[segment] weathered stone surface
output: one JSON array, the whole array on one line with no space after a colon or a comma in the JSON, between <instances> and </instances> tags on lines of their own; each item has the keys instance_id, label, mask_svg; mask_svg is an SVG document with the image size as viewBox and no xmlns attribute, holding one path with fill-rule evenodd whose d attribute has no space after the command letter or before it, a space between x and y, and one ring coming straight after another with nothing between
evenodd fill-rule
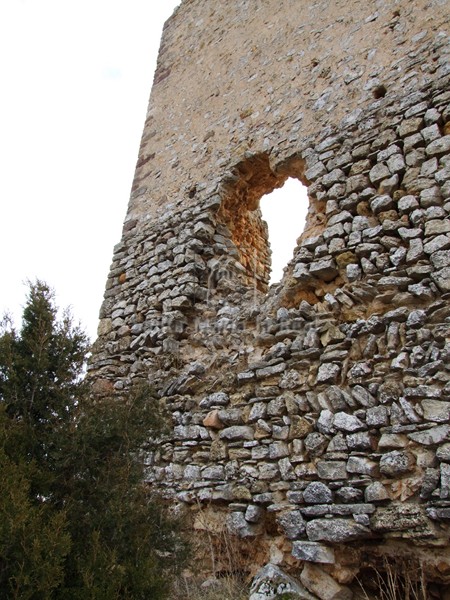
<instances>
[{"instance_id":1,"label":"weathered stone surface","mask_svg":"<svg viewBox=\"0 0 450 600\"><path fill-rule=\"evenodd\" d=\"M249 600L275 600L284 594L293 596L291 598L302 600L317 600L317 597L311 594L298 582L295 579L288 575L277 566L273 564L269 563L259 570L252 581Z\"/></svg>"},{"instance_id":2,"label":"weathered stone surface","mask_svg":"<svg viewBox=\"0 0 450 600\"><path fill-rule=\"evenodd\" d=\"M436 453L436 457L441 461L450 462L450 443L446 443L439 447Z\"/></svg>"},{"instance_id":3,"label":"weathered stone surface","mask_svg":"<svg viewBox=\"0 0 450 600\"><path fill-rule=\"evenodd\" d=\"M358 432L346 436L346 440L349 451L369 451L375 447L374 438L367 432Z\"/></svg>"},{"instance_id":4,"label":"weathered stone surface","mask_svg":"<svg viewBox=\"0 0 450 600\"><path fill-rule=\"evenodd\" d=\"M220 429L224 427L224 425L219 416L219 412L216 408L215 410L209 412L207 416L205 417L203 421L203 425L206 427L210 427L216 429Z\"/></svg>"},{"instance_id":5,"label":"weathered stone surface","mask_svg":"<svg viewBox=\"0 0 450 600\"><path fill-rule=\"evenodd\" d=\"M294 540L302 537L306 530L306 524L302 516L300 511L294 510L284 513L278 514L276 518L277 522L288 539Z\"/></svg>"},{"instance_id":6,"label":"weathered stone surface","mask_svg":"<svg viewBox=\"0 0 450 600\"><path fill-rule=\"evenodd\" d=\"M374 502L383 502L390 499L389 495L386 490L385 486L380 482L374 482L368 486L365 491L365 499L367 503Z\"/></svg>"},{"instance_id":7,"label":"weathered stone surface","mask_svg":"<svg viewBox=\"0 0 450 600\"><path fill-rule=\"evenodd\" d=\"M222 406L228 404L229 400L228 394L224 392L218 392L211 394L204 398L200 403L200 408L209 408L213 406Z\"/></svg>"},{"instance_id":8,"label":"weathered stone surface","mask_svg":"<svg viewBox=\"0 0 450 600\"><path fill-rule=\"evenodd\" d=\"M324 541L334 543L346 542L356 540L371 538L371 533L370 529L357 523L354 520L334 518L336 519L315 519L307 523L306 528L307 537L311 541Z\"/></svg>"},{"instance_id":9,"label":"weathered stone surface","mask_svg":"<svg viewBox=\"0 0 450 600\"><path fill-rule=\"evenodd\" d=\"M440 475L440 481L441 485L440 494L441 499L450 499L450 464L442 463L440 467L441 474Z\"/></svg>"},{"instance_id":10,"label":"weathered stone surface","mask_svg":"<svg viewBox=\"0 0 450 600\"><path fill-rule=\"evenodd\" d=\"M233 441L236 440L252 440L254 436L254 432L252 427L246 426L233 426L223 429L219 434L221 439L225 439Z\"/></svg>"},{"instance_id":11,"label":"weathered stone surface","mask_svg":"<svg viewBox=\"0 0 450 600\"><path fill-rule=\"evenodd\" d=\"M319 477L325 480L335 481L340 480L347 479L348 475L346 469L346 461L332 461L328 460L326 461L319 461L317 464L317 470Z\"/></svg>"},{"instance_id":12,"label":"weathered stone surface","mask_svg":"<svg viewBox=\"0 0 450 600\"><path fill-rule=\"evenodd\" d=\"M387 425L389 421L389 418L387 408L384 406L376 406L367 410L366 417L366 422L369 427L381 427Z\"/></svg>"},{"instance_id":13,"label":"weathered stone surface","mask_svg":"<svg viewBox=\"0 0 450 600\"><path fill-rule=\"evenodd\" d=\"M383 433L379 440L378 446L379 450L394 449L402 448L406 447L409 443L407 437L403 434L395 434Z\"/></svg>"},{"instance_id":14,"label":"weathered stone surface","mask_svg":"<svg viewBox=\"0 0 450 600\"><path fill-rule=\"evenodd\" d=\"M450 135L442 137L431 142L426 148L426 152L428 156L433 156L450 152Z\"/></svg>"},{"instance_id":15,"label":"weathered stone surface","mask_svg":"<svg viewBox=\"0 0 450 600\"><path fill-rule=\"evenodd\" d=\"M378 472L378 464L370 459L365 457L351 456L347 463L347 471L350 473L354 473L368 475L376 476Z\"/></svg>"},{"instance_id":16,"label":"weathered stone surface","mask_svg":"<svg viewBox=\"0 0 450 600\"><path fill-rule=\"evenodd\" d=\"M333 578L320 568L307 562L302 571L300 578L304 586L317 596L321 600L350 600L353 598L353 594L350 589L337 583Z\"/></svg>"},{"instance_id":17,"label":"weathered stone surface","mask_svg":"<svg viewBox=\"0 0 450 600\"><path fill-rule=\"evenodd\" d=\"M357 418L356 416L342 412L338 412L335 416L334 421L334 426L338 429L345 432L350 433L361 431L366 429L366 425Z\"/></svg>"},{"instance_id":18,"label":"weathered stone surface","mask_svg":"<svg viewBox=\"0 0 450 600\"><path fill-rule=\"evenodd\" d=\"M396 451L392 451L382 456L379 465L380 471L382 475L394 478L395 477L400 477L412 470L415 462L412 454L408 452Z\"/></svg>"},{"instance_id":19,"label":"weathered stone surface","mask_svg":"<svg viewBox=\"0 0 450 600\"><path fill-rule=\"evenodd\" d=\"M429 499L438 487L440 479L440 470L436 468L427 468L424 475L420 491L420 497L423 499Z\"/></svg>"},{"instance_id":20,"label":"weathered stone surface","mask_svg":"<svg viewBox=\"0 0 450 600\"><path fill-rule=\"evenodd\" d=\"M363 494L362 490L349 486L345 486L338 489L336 493L336 500L340 502L347 503L352 503L359 502L363 499Z\"/></svg>"},{"instance_id":21,"label":"weathered stone surface","mask_svg":"<svg viewBox=\"0 0 450 600\"><path fill-rule=\"evenodd\" d=\"M380 507L372 516L370 520L371 528L376 532L391 532L409 530L412 532L417 529L427 531L431 528L424 511L423 507L417 506L410 504L396 504L388 507Z\"/></svg>"},{"instance_id":22,"label":"weathered stone surface","mask_svg":"<svg viewBox=\"0 0 450 600\"><path fill-rule=\"evenodd\" d=\"M317 542L297 541L293 543L292 554L297 559L309 562L328 564L333 564L335 561L335 554L333 548L324 545Z\"/></svg>"},{"instance_id":23,"label":"weathered stone surface","mask_svg":"<svg viewBox=\"0 0 450 600\"><path fill-rule=\"evenodd\" d=\"M432 278L440 290L444 293L450 292L450 267L446 267L432 274Z\"/></svg>"},{"instance_id":24,"label":"weathered stone surface","mask_svg":"<svg viewBox=\"0 0 450 600\"><path fill-rule=\"evenodd\" d=\"M338 379L340 371L340 367L333 363L325 363L320 365L317 377L317 383L335 383Z\"/></svg>"},{"instance_id":25,"label":"weathered stone surface","mask_svg":"<svg viewBox=\"0 0 450 600\"><path fill-rule=\"evenodd\" d=\"M408 434L408 438L418 443L423 445L428 446L440 443L449 438L450 432L450 426L444 425L440 425L416 433L412 433Z\"/></svg>"},{"instance_id":26,"label":"weathered stone surface","mask_svg":"<svg viewBox=\"0 0 450 600\"><path fill-rule=\"evenodd\" d=\"M303 492L303 499L308 503L312 504L316 504L331 503L333 499L332 491L324 484L320 482L313 482L308 485Z\"/></svg>"},{"instance_id":27,"label":"weathered stone surface","mask_svg":"<svg viewBox=\"0 0 450 600\"><path fill-rule=\"evenodd\" d=\"M176 438L181 439L209 439L209 435L207 430L203 427L197 425L181 426L182 425L174 427L174 434Z\"/></svg>"},{"instance_id":28,"label":"weathered stone surface","mask_svg":"<svg viewBox=\"0 0 450 600\"><path fill-rule=\"evenodd\" d=\"M227 522L227 527L230 533L234 534L242 538L253 537L259 535L262 531L261 526L253 523L249 523L245 518L244 513L240 511L228 513Z\"/></svg>"},{"instance_id":29,"label":"weathered stone surface","mask_svg":"<svg viewBox=\"0 0 450 600\"><path fill-rule=\"evenodd\" d=\"M248 522L253 523L259 523L263 515L263 511L261 507L256 505L249 505L246 510L245 513L245 520Z\"/></svg>"},{"instance_id":30,"label":"weathered stone surface","mask_svg":"<svg viewBox=\"0 0 450 600\"><path fill-rule=\"evenodd\" d=\"M278 363L278 364L271 366L259 369L256 370L256 377L258 378L262 378L269 377L273 375L276 375L283 372L286 368L286 367L285 363Z\"/></svg>"},{"instance_id":31,"label":"weathered stone surface","mask_svg":"<svg viewBox=\"0 0 450 600\"><path fill-rule=\"evenodd\" d=\"M423 411L423 415L425 420L430 421L441 423L450 422L450 402L438 400L423 400L421 404Z\"/></svg>"}]
</instances>

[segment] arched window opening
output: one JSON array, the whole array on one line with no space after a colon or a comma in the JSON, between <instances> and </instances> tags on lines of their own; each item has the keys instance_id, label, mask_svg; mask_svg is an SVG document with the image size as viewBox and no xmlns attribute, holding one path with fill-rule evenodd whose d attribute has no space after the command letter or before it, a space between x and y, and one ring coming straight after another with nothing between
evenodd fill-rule
<instances>
[{"instance_id":1,"label":"arched window opening","mask_svg":"<svg viewBox=\"0 0 450 600\"><path fill-rule=\"evenodd\" d=\"M306 187L298 179L288 178L282 187L276 189L272 192L263 196L260 201L260 207L263 219L268 225L271 254L271 267L270 284L279 282L283 275L283 269L293 257L293 251L297 245L297 241L304 229L309 204Z\"/></svg>"},{"instance_id":2,"label":"arched window opening","mask_svg":"<svg viewBox=\"0 0 450 600\"><path fill-rule=\"evenodd\" d=\"M296 246L296 239L303 233L305 216L298 216L298 209L307 212L309 203L306 199L306 189L300 182L304 177L304 164L302 159L295 155L274 167L271 163L267 154L263 153L248 156L237 164L226 174L220 187L221 203L217 214L219 223L223 226L223 240L227 249L223 245L216 247L227 260L227 269L234 259L236 277L245 284L263 293L267 292L271 271L273 271L273 281L281 278L281 269L292 258L293 250ZM271 225L273 218L267 214L264 219L261 210L261 199L266 195L270 195L269 202L273 206L276 225ZM279 248L286 247L287 232L288 227L293 229L283 258L278 258ZM269 242L270 234L274 255L275 268L272 270L271 250ZM280 198L291 197L292 207ZM274 191L283 187L282 196L278 197ZM272 231L269 235L267 220ZM284 216L284 222L279 220ZM287 185L288 178L292 178ZM281 267L277 266L281 260Z\"/></svg>"}]
</instances>

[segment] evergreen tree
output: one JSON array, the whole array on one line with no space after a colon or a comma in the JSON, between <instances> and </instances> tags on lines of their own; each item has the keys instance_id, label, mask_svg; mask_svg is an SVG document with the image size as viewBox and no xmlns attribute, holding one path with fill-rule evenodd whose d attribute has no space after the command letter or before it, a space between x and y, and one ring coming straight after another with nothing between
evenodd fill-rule
<instances>
[{"instance_id":1,"label":"evergreen tree","mask_svg":"<svg viewBox=\"0 0 450 600\"><path fill-rule=\"evenodd\" d=\"M20 333L6 323L0 335L0 474L4 483L0 501L0 598L53 599L160 599L168 597L172 574L181 566L186 546L177 531L179 524L169 517L162 503L150 495L144 483L143 449L162 432L163 420L157 409L157 404L148 388L136 389L121 401L107 396L92 402L82 374L89 343L80 328L74 326L68 312L58 321L53 293L45 283L31 284Z\"/></svg>"}]
</instances>

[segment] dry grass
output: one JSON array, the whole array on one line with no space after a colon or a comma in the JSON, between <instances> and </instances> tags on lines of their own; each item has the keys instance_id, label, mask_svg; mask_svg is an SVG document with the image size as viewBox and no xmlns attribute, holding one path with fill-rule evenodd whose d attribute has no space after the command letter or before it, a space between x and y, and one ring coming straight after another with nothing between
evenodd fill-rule
<instances>
[{"instance_id":1,"label":"dry grass","mask_svg":"<svg viewBox=\"0 0 450 600\"><path fill-rule=\"evenodd\" d=\"M174 592L173 600L248 600L249 594L249 586L240 577L231 575L217 579L210 579L203 582L197 581L193 578L182 577L177 582Z\"/></svg>"},{"instance_id":2,"label":"dry grass","mask_svg":"<svg viewBox=\"0 0 450 600\"><path fill-rule=\"evenodd\" d=\"M243 540L229 533L223 514L219 519L212 518L208 508L198 505L199 510L195 514L195 534L192 543L192 553L195 558L194 562L191 566L191 570L178 579L172 600L248 600L250 583L249 565L255 565L255 544L253 539Z\"/></svg>"},{"instance_id":3,"label":"dry grass","mask_svg":"<svg viewBox=\"0 0 450 600\"><path fill-rule=\"evenodd\" d=\"M427 587L427 583L422 566L407 560L402 560L388 559L384 556L382 568L373 567L364 579L357 578L362 592L361 598L365 600L428 600Z\"/></svg>"}]
</instances>

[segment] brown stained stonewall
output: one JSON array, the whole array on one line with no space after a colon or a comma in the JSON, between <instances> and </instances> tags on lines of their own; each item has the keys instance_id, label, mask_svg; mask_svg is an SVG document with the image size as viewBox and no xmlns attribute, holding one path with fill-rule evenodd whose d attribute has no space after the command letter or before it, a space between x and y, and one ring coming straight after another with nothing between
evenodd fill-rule
<instances>
[{"instance_id":1,"label":"brown stained stonewall","mask_svg":"<svg viewBox=\"0 0 450 600\"><path fill-rule=\"evenodd\" d=\"M411 572L432 598L450 584L450 414L449 340L450 220L450 13L442 0L331 1L255 0L184 0L166 24L121 242L115 248L89 373L97 395L113 392L124 398L133 385L149 381L174 423L155 456L149 457L148 484L191 516L198 557L217 554L217 573L240 571L249 576L270 560L301 574L322 600L328 594L358 592L358 577L372 594L368 577L393 577L402 589ZM260 197L282 186L289 176L308 187L309 208L305 226L299 223L297 245L281 282L269 288L270 246L259 208ZM335 556L335 564L319 563L324 556Z\"/></svg>"}]
</instances>

